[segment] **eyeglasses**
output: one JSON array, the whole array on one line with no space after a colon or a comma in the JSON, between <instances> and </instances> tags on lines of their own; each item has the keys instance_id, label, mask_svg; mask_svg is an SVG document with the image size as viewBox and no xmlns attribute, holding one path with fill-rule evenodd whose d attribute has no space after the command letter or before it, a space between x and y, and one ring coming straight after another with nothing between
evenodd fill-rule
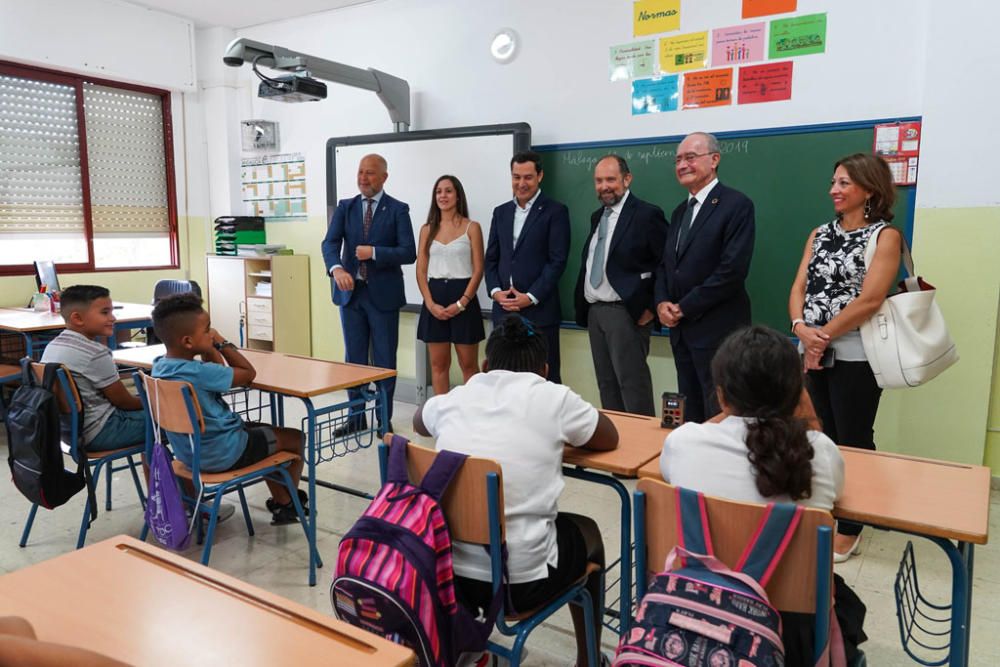
<instances>
[{"instance_id":1,"label":"eyeglasses","mask_svg":"<svg viewBox=\"0 0 1000 667\"><path fill-rule=\"evenodd\" d=\"M695 153L689 153L682 155L678 155L675 160L675 164L680 164L684 162L688 163L692 163L698 158L709 155L716 154L713 152L708 152L699 154Z\"/></svg>"}]
</instances>

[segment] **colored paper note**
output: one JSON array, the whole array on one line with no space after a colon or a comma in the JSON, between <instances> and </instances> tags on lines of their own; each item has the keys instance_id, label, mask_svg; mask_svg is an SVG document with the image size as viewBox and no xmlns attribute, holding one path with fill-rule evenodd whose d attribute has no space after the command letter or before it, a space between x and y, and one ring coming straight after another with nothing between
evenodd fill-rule
<instances>
[{"instance_id":1,"label":"colored paper note","mask_svg":"<svg viewBox=\"0 0 1000 667\"><path fill-rule=\"evenodd\" d=\"M771 22L769 45L769 59L784 58L825 52L827 17L826 13L814 14L783 19L778 19Z\"/></svg>"},{"instance_id":2,"label":"colored paper note","mask_svg":"<svg viewBox=\"0 0 1000 667\"><path fill-rule=\"evenodd\" d=\"M759 61L764 59L765 31L766 26L764 22L749 24L712 30L712 66L720 66Z\"/></svg>"},{"instance_id":3,"label":"colored paper note","mask_svg":"<svg viewBox=\"0 0 1000 667\"><path fill-rule=\"evenodd\" d=\"M678 107L678 75L670 75L653 79L637 79L632 82L632 115L638 115L671 111L676 111Z\"/></svg>"},{"instance_id":4,"label":"colored paper note","mask_svg":"<svg viewBox=\"0 0 1000 667\"><path fill-rule=\"evenodd\" d=\"M662 72L678 72L704 68L708 66L708 31L663 38L660 41L660 64Z\"/></svg>"},{"instance_id":5,"label":"colored paper note","mask_svg":"<svg viewBox=\"0 0 1000 667\"><path fill-rule=\"evenodd\" d=\"M634 36L641 36L667 32L679 29L680 25L680 0L637 0L633 6L633 27Z\"/></svg>"},{"instance_id":6,"label":"colored paper note","mask_svg":"<svg viewBox=\"0 0 1000 667\"><path fill-rule=\"evenodd\" d=\"M776 14L792 12L796 11L797 7L797 0L743 0L742 17L744 19Z\"/></svg>"},{"instance_id":7,"label":"colored paper note","mask_svg":"<svg viewBox=\"0 0 1000 667\"><path fill-rule=\"evenodd\" d=\"M638 77L648 77L654 75L655 49L655 40L648 40L610 47L609 74L611 81L626 80Z\"/></svg>"},{"instance_id":8,"label":"colored paper note","mask_svg":"<svg viewBox=\"0 0 1000 667\"><path fill-rule=\"evenodd\" d=\"M684 78L683 95L683 109L731 105L733 68L728 68L687 73Z\"/></svg>"},{"instance_id":9,"label":"colored paper note","mask_svg":"<svg viewBox=\"0 0 1000 667\"><path fill-rule=\"evenodd\" d=\"M739 91L738 104L745 104L786 100L791 99L793 61L788 61L743 67L739 69Z\"/></svg>"}]
</instances>

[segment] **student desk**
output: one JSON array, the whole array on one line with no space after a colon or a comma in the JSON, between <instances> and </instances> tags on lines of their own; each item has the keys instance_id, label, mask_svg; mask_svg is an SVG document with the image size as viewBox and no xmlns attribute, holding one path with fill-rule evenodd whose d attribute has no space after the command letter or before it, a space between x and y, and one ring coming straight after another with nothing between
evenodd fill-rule
<instances>
[{"instance_id":1,"label":"student desk","mask_svg":"<svg viewBox=\"0 0 1000 667\"><path fill-rule=\"evenodd\" d=\"M314 407L312 398L341 390L367 387L369 383L395 376L395 370L343 363L265 351L243 349L239 350L256 369L256 377L249 387L277 397L277 410L272 410L272 418L278 426L284 423L283 397L300 398L307 412L301 427L306 436L306 466L310 498L314 499L317 485L371 498L367 494L316 479L316 465L355 450L336 450L349 440L365 448L361 438L368 434L373 442L375 425L371 422L369 430L338 438L335 434L336 427L346 424L347 411L351 408L363 408L370 401L374 402L372 410L381 410L381 423L388 423L386 397L381 386L374 393L362 388L362 397L353 401L349 399L323 408ZM166 352L163 344L144 347L118 350L113 353L116 363L147 369L151 368L153 360ZM312 501L308 521L311 551L315 552L317 503ZM315 557L310 563L309 584L316 585L316 565L323 566L317 552Z\"/></svg>"},{"instance_id":2,"label":"student desk","mask_svg":"<svg viewBox=\"0 0 1000 667\"><path fill-rule=\"evenodd\" d=\"M987 544L990 489L990 470L983 466L969 465L841 446L841 451L845 464L845 484L842 496L832 511L835 517L879 528L907 533L930 539L946 552L952 567L951 647L950 665L967 665L970 627L974 544ZM658 460L653 460L639 469L639 476L661 479Z\"/></svg>"},{"instance_id":3,"label":"student desk","mask_svg":"<svg viewBox=\"0 0 1000 667\"><path fill-rule=\"evenodd\" d=\"M23 615L34 627L39 639L87 648L133 665L249 665L314 664L321 659L329 664L397 667L415 663L412 651L326 615L129 536L118 536L0 577L0 615Z\"/></svg>"},{"instance_id":4,"label":"student desk","mask_svg":"<svg viewBox=\"0 0 1000 667\"><path fill-rule=\"evenodd\" d=\"M615 450L599 452L576 447L565 446L563 458L565 475L609 486L619 495L621 510L621 549L618 564L621 572L619 584L620 597L617 611L608 611L610 616L618 615L619 623L617 628L608 623L604 624L611 630L622 636L627 630L631 619L632 575L631 500L629 492L611 473L634 479L643 465L658 456L668 430L661 428L659 418L607 410L601 410L614 424L619 434L619 444ZM605 569L614 567L614 562Z\"/></svg>"},{"instance_id":5,"label":"student desk","mask_svg":"<svg viewBox=\"0 0 1000 667\"><path fill-rule=\"evenodd\" d=\"M55 333L65 328L65 323L59 313L38 312L25 308L0 308L0 330L21 334L25 341L26 355L32 357L37 336L45 332ZM116 303L113 313L116 318L114 329L115 333L121 330L143 328L152 326L151 316L152 306L148 304ZM108 339L108 344L111 349L117 349L117 336L113 335Z\"/></svg>"}]
</instances>

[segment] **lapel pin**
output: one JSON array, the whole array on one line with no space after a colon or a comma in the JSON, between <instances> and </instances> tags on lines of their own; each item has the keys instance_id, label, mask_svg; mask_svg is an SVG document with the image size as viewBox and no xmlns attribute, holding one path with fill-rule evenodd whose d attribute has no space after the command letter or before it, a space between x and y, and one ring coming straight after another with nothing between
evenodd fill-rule
<instances>
[{"instance_id":1,"label":"lapel pin","mask_svg":"<svg viewBox=\"0 0 1000 667\"><path fill-rule=\"evenodd\" d=\"M713 198L711 202L714 205L718 204L719 200L718 198Z\"/></svg>"}]
</instances>

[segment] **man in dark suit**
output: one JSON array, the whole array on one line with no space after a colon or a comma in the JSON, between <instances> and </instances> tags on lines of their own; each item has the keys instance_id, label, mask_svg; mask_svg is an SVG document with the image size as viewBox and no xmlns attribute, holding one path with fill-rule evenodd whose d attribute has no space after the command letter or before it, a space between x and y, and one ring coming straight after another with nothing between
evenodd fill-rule
<instances>
[{"instance_id":1,"label":"man in dark suit","mask_svg":"<svg viewBox=\"0 0 1000 667\"><path fill-rule=\"evenodd\" d=\"M566 206L545 196L540 190L543 174L540 155L529 151L516 154L510 162L514 198L494 209L485 256L485 277L488 291L493 300L492 321L499 322L507 313L518 312L534 324L537 332L546 336L548 347L548 380L561 383L559 344L560 303L558 283L566 264L570 240L570 224Z\"/></svg>"},{"instance_id":2,"label":"man in dark suit","mask_svg":"<svg viewBox=\"0 0 1000 667\"><path fill-rule=\"evenodd\" d=\"M686 420L700 422L720 412L709 368L715 351L729 333L751 323L750 301L745 286L753 250L755 230L754 205L745 195L718 182L717 170L721 157L718 141L710 134L698 132L687 136L678 147L675 170L678 181L689 193L689 198L673 211L661 263L656 274L655 298L659 320L668 327L677 370L679 391L686 396Z\"/></svg>"},{"instance_id":3,"label":"man in dark suit","mask_svg":"<svg viewBox=\"0 0 1000 667\"><path fill-rule=\"evenodd\" d=\"M590 235L584 245L575 295L576 322L588 330L595 370L603 408L653 416L655 412L651 375L647 362L651 331L654 324L654 273L661 259L668 226L662 209L641 200L628 190L633 177L624 158L610 154L597 162L594 174L595 191L602 206L592 214Z\"/></svg>"},{"instance_id":4,"label":"man in dark suit","mask_svg":"<svg viewBox=\"0 0 1000 667\"><path fill-rule=\"evenodd\" d=\"M416 251L408 205L391 197L382 190L388 177L386 161L381 155L371 154L362 158L357 175L359 195L339 201L322 244L322 251L326 268L331 277L335 303L341 306L341 320L345 341L347 362L395 369L398 339L399 310L406 303L401 265L415 262ZM336 435L343 435L368 427L364 414L354 409L353 415ZM392 415L395 378L380 381L386 392L388 418ZM360 390L351 390L348 395L353 399L360 397ZM392 430L391 423L379 425L381 431Z\"/></svg>"}]
</instances>

